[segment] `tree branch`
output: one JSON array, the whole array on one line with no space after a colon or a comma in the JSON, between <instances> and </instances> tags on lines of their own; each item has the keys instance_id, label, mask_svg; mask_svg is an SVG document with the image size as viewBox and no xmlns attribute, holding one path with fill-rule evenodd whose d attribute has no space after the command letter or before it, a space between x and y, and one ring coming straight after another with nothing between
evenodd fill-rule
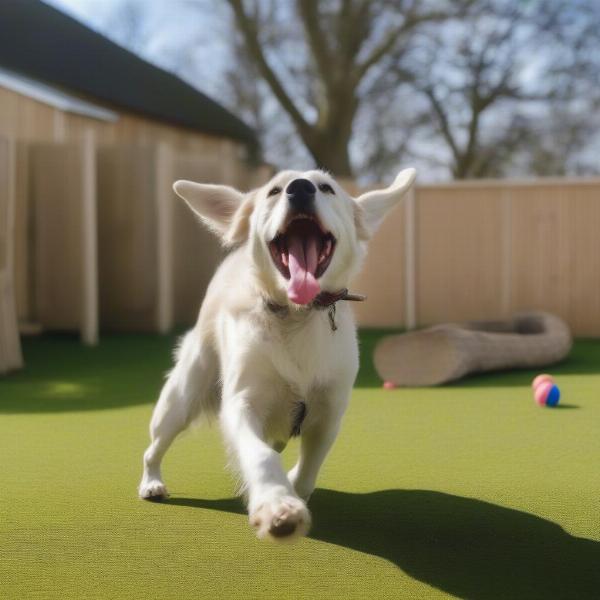
<instances>
[{"instance_id":1,"label":"tree branch","mask_svg":"<svg viewBox=\"0 0 600 600\"><path fill-rule=\"evenodd\" d=\"M283 108L289 115L304 139L311 137L311 129L299 110L291 99L277 76L267 61L258 40L258 29L256 20L245 12L242 0L228 0L233 11L240 31L243 36L248 51L256 66Z\"/></svg>"},{"instance_id":2,"label":"tree branch","mask_svg":"<svg viewBox=\"0 0 600 600\"><path fill-rule=\"evenodd\" d=\"M409 14L400 26L389 31L380 44L376 46L357 68L356 70L359 81L364 76L369 69L380 61L385 56L393 50L398 42L402 38L404 34L421 24L426 22L439 21L445 19L449 16L447 12L434 11L420 15L414 14Z\"/></svg>"},{"instance_id":3,"label":"tree branch","mask_svg":"<svg viewBox=\"0 0 600 600\"><path fill-rule=\"evenodd\" d=\"M327 87L331 74L331 59L327 41L321 29L318 7L318 0L304 0L297 3L298 12L303 23L303 26L309 41L309 48L314 57L317 68L323 82Z\"/></svg>"},{"instance_id":4,"label":"tree branch","mask_svg":"<svg viewBox=\"0 0 600 600\"><path fill-rule=\"evenodd\" d=\"M338 41L338 52L341 67L344 72L348 73L353 69L356 62L356 58L363 44L368 38L373 22L373 18L371 14L371 4L370 0L354 1L346 0L342 4L337 16L337 22L336 26Z\"/></svg>"},{"instance_id":5,"label":"tree branch","mask_svg":"<svg viewBox=\"0 0 600 600\"><path fill-rule=\"evenodd\" d=\"M448 144L456 161L460 160L461 153L457 145L451 130L448 120L441 103L434 92L433 88L429 87L423 90L430 101L439 122L442 135Z\"/></svg>"}]
</instances>

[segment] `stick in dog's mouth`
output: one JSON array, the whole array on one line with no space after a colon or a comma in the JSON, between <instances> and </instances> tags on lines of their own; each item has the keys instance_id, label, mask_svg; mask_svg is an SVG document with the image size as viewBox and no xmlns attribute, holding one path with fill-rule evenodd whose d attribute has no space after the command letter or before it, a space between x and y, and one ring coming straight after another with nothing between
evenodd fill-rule
<instances>
[{"instance_id":1,"label":"stick in dog's mouth","mask_svg":"<svg viewBox=\"0 0 600 600\"><path fill-rule=\"evenodd\" d=\"M315 216L303 213L294 215L287 223L285 229L281 232L268 244L271 255L275 265L279 271L288 281L288 297L295 303L305 305L310 303L320 291L320 283L316 280L324 274L330 263L335 249L336 239L331 233L325 230Z\"/></svg>"}]
</instances>

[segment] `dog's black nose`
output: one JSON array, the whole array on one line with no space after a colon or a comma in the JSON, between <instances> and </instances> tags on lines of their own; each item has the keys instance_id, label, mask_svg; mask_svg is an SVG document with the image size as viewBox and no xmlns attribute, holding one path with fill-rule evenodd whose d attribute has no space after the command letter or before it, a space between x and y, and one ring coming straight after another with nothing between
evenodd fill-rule
<instances>
[{"instance_id":1,"label":"dog's black nose","mask_svg":"<svg viewBox=\"0 0 600 600\"><path fill-rule=\"evenodd\" d=\"M289 183L286 189L286 194L291 205L295 210L305 212L310 210L314 210L314 201L316 190L316 188L312 182L306 179L298 178Z\"/></svg>"}]
</instances>

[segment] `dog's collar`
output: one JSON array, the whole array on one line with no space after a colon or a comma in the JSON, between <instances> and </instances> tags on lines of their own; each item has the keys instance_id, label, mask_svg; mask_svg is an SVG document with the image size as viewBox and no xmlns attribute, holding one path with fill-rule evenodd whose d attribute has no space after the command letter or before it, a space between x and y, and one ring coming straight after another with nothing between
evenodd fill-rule
<instances>
[{"instance_id":1,"label":"dog's collar","mask_svg":"<svg viewBox=\"0 0 600 600\"><path fill-rule=\"evenodd\" d=\"M350 301L363 301L367 298L365 295L349 293L349 289L345 288L337 292L327 292L325 291L318 294L312 304L313 307L322 309L330 306L341 300Z\"/></svg>"},{"instance_id":2,"label":"dog's collar","mask_svg":"<svg viewBox=\"0 0 600 600\"><path fill-rule=\"evenodd\" d=\"M350 301L355 301L360 302L366 299L365 295L350 293L347 288L344 288L337 292L330 292L324 291L319 294L307 308L321 310L328 309L328 313L330 324L332 331L338 330L335 320L336 308L336 303L341 300ZM273 313L283 317L290 313L287 306L278 304L266 299L265 304L268 310Z\"/></svg>"}]
</instances>

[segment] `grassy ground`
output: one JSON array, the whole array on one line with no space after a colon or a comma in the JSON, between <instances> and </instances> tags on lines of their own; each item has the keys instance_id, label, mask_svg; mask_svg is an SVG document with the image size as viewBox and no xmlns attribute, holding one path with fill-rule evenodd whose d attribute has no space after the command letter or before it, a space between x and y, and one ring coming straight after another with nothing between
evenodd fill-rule
<instances>
[{"instance_id":1,"label":"grassy ground","mask_svg":"<svg viewBox=\"0 0 600 600\"><path fill-rule=\"evenodd\" d=\"M39 598L433 598L448 595L470 598L553 598L586 599L600 596L600 342L579 341L569 361L554 370L563 393L563 408L542 410L533 404L529 385L533 372L517 372L477 377L445 388L383 391L370 363L370 353L379 333L363 333L363 367L343 429L311 501L315 525L310 537L290 547L256 541L239 504L231 495L232 486L217 430L205 430L182 437L167 456L164 472L173 497L163 505L138 501L135 494L152 406L169 363L173 339L147 336L114 336L105 338L97 349L82 348L74 339L55 337L26 341L27 370L0 380L0 598ZM286 449L284 461L291 465L296 446Z\"/></svg>"}]
</instances>

